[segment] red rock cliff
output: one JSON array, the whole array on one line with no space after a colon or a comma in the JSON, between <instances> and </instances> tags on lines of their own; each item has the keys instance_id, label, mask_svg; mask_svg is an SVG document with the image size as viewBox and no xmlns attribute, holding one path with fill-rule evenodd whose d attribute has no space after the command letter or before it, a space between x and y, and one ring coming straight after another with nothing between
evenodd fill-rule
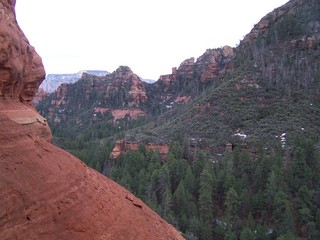
<instances>
[{"instance_id":1,"label":"red rock cliff","mask_svg":"<svg viewBox=\"0 0 320 240\"><path fill-rule=\"evenodd\" d=\"M0 204L0 240L24 239L75 239L80 240L97 239L102 240L111 239L183 239L179 233L142 202L130 194L127 190L90 168L70 154L50 144L51 133L45 121L35 110L30 103L40 83L44 77L44 69L40 58L24 36L17 24L14 11L15 1L5 0L0 0L0 125L0 189L1 193Z\"/></svg>"},{"instance_id":2,"label":"red rock cliff","mask_svg":"<svg viewBox=\"0 0 320 240\"><path fill-rule=\"evenodd\" d=\"M131 150L133 151L137 151L139 149L139 145L141 145L137 142L132 142L124 140L121 140L117 141L109 157L111 158L109 159L115 159L119 158L122 154L127 152ZM166 160L167 157L169 153L169 145L167 144L163 144L147 143L149 144L145 144L145 146L147 150L151 150L155 152L159 153L160 157L162 160Z\"/></svg>"}]
</instances>

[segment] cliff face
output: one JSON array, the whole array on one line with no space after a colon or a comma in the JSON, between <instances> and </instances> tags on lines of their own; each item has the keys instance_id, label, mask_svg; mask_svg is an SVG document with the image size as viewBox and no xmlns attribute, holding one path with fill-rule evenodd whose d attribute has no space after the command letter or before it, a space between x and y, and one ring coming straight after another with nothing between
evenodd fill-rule
<instances>
[{"instance_id":1,"label":"cliff face","mask_svg":"<svg viewBox=\"0 0 320 240\"><path fill-rule=\"evenodd\" d=\"M45 74L41 59L34 49L29 43L25 36L17 24L14 9L14 2L10 1L1 1L0 22L0 109L0 113L6 116L12 121L24 125L32 131L33 135L51 141L51 132L45 119L39 115L31 103L41 82L44 78Z\"/></svg>"},{"instance_id":2,"label":"cliff face","mask_svg":"<svg viewBox=\"0 0 320 240\"><path fill-rule=\"evenodd\" d=\"M235 54L235 49L225 45L223 48L213 49L209 49L195 61L193 57L183 61L178 68L173 68L171 74L161 75L159 80L152 86L152 91L157 92L154 97L157 101L162 102L166 101L180 103L187 102L191 99L199 95L207 86L212 85L219 84L219 80L231 66L227 64L232 60Z\"/></svg>"},{"instance_id":3,"label":"cliff face","mask_svg":"<svg viewBox=\"0 0 320 240\"><path fill-rule=\"evenodd\" d=\"M140 239L183 239L177 231L163 220L142 202L130 194L127 190L88 167L75 157L51 144L51 133L46 122L30 104L40 83L44 78L44 69L40 58L29 44L16 22L14 9L15 1L0 0L0 54L1 58L0 65L1 94L0 99L0 190L2 194L0 201L0 239L6 240L15 239Z\"/></svg>"},{"instance_id":4,"label":"cliff face","mask_svg":"<svg viewBox=\"0 0 320 240\"><path fill-rule=\"evenodd\" d=\"M137 151L139 148L139 143L135 142L132 142L124 140L120 140L116 142L114 147L109 157L113 160L118 158L123 154L131 150L133 151ZM158 153L161 159L164 160L167 158L169 151L169 145L167 144L161 144L149 143L144 145L146 149L147 150L151 150Z\"/></svg>"},{"instance_id":5,"label":"cliff face","mask_svg":"<svg viewBox=\"0 0 320 240\"><path fill-rule=\"evenodd\" d=\"M0 45L0 96L5 99L20 100L24 102L30 102L32 99L39 85L44 78L45 74L41 59L32 46L30 46L28 41L18 26L15 17L13 4L10 3L13 1L2 1L0 15L1 22Z\"/></svg>"}]
</instances>

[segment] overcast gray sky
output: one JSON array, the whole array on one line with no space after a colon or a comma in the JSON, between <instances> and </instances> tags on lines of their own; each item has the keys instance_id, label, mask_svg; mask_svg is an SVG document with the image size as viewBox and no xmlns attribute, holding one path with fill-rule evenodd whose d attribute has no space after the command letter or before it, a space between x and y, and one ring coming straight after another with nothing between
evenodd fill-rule
<instances>
[{"instance_id":1,"label":"overcast gray sky","mask_svg":"<svg viewBox=\"0 0 320 240\"><path fill-rule=\"evenodd\" d=\"M75 73L81 70L104 70L112 72L121 65L126 65L142 78L158 79L160 75L171 73L171 67L178 67L183 60L192 57L196 58L202 55L206 49L221 47L225 45L235 47L260 19L274 9L286 3L289 0L160 0L31 0L16 0L16 13L18 22L25 34L42 58L47 74L54 73Z\"/></svg>"}]
</instances>

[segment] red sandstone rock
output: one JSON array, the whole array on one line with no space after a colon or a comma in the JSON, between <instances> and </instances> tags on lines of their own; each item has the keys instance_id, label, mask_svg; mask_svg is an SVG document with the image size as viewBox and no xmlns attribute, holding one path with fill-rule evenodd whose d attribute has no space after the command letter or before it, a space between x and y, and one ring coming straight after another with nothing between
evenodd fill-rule
<instances>
[{"instance_id":1,"label":"red sandstone rock","mask_svg":"<svg viewBox=\"0 0 320 240\"><path fill-rule=\"evenodd\" d=\"M109 157L111 158L109 159L115 159L119 158L122 154L127 152L131 150L133 151L137 151L139 149L139 145L141 145L137 142L131 142L123 140L118 140L120 141L117 141ZM161 159L164 160L167 158L169 151L169 145L167 144L161 144L149 143L145 145L145 146L147 150L151 150L159 153Z\"/></svg>"},{"instance_id":2,"label":"red sandstone rock","mask_svg":"<svg viewBox=\"0 0 320 240\"><path fill-rule=\"evenodd\" d=\"M144 103L147 101L147 97L145 89L143 85L142 86L142 82L138 76L135 76L132 80L132 82L131 87L129 92L128 92L130 97L134 99L136 104L139 104Z\"/></svg>"},{"instance_id":3,"label":"red sandstone rock","mask_svg":"<svg viewBox=\"0 0 320 240\"><path fill-rule=\"evenodd\" d=\"M106 76L106 80L110 80L110 84L108 86L106 90L106 95L108 96L113 94L113 92L122 89L126 86L130 88L128 92L129 97L133 100L130 105L131 105L130 108L134 106L139 107L141 103L145 103L148 99L145 88L141 79L135 74L132 71L129 67L125 66L120 66L117 70L110 74Z\"/></svg>"},{"instance_id":4,"label":"red sandstone rock","mask_svg":"<svg viewBox=\"0 0 320 240\"><path fill-rule=\"evenodd\" d=\"M128 116L132 119L137 119L139 117L145 116L146 114L146 112L142 110L138 109L114 109L116 110L112 110L112 115L114 119L114 121L121 119L122 119L127 116Z\"/></svg>"},{"instance_id":5,"label":"red sandstone rock","mask_svg":"<svg viewBox=\"0 0 320 240\"><path fill-rule=\"evenodd\" d=\"M37 104L46 97L49 96L49 93L45 92L43 88L39 88L32 102L35 106Z\"/></svg>"},{"instance_id":6,"label":"red sandstone rock","mask_svg":"<svg viewBox=\"0 0 320 240\"><path fill-rule=\"evenodd\" d=\"M78 239L167 239L183 239L177 231L163 220L142 202L133 196L125 189L102 175L91 169L75 157L34 135L31 130L22 125L14 122L0 114L0 187L2 197L0 199L0 240L19 239Z\"/></svg>"},{"instance_id":7,"label":"red sandstone rock","mask_svg":"<svg viewBox=\"0 0 320 240\"><path fill-rule=\"evenodd\" d=\"M170 225L163 220L153 211L124 188L87 166L77 158L51 144L51 132L44 118L39 115L31 104L34 94L44 77L44 70L40 58L29 44L17 24L15 18L14 9L15 1L5 0L0 0L0 166L0 240L25 240L29 239L40 240L70 240L75 239L82 240L159 239L183 239L181 235Z\"/></svg>"},{"instance_id":8,"label":"red sandstone rock","mask_svg":"<svg viewBox=\"0 0 320 240\"><path fill-rule=\"evenodd\" d=\"M33 98L39 85L44 78L45 74L41 59L34 49L29 43L22 31L20 29L16 21L14 7L15 1L7 1L1 0L0 3L0 96L3 98L11 98L16 100L20 99L26 102L30 102Z\"/></svg>"},{"instance_id":9,"label":"red sandstone rock","mask_svg":"<svg viewBox=\"0 0 320 240\"><path fill-rule=\"evenodd\" d=\"M166 100L177 101L173 98L172 89L181 88L181 79L187 82L198 82L204 84L214 81L218 79L225 74L226 70L233 67L230 63L235 54L235 49L229 46L225 46L217 49L207 49L205 53L195 60L193 57L185 60L181 63L178 69L172 67L172 73L165 75L161 75L157 84L160 85L164 93L161 97L161 100L165 101Z\"/></svg>"}]
</instances>

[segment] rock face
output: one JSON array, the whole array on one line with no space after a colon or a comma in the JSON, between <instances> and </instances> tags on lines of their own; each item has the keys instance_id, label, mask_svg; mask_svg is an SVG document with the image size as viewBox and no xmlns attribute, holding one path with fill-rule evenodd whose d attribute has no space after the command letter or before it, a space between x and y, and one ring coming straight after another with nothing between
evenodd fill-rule
<instances>
[{"instance_id":1,"label":"rock face","mask_svg":"<svg viewBox=\"0 0 320 240\"><path fill-rule=\"evenodd\" d=\"M50 93L45 92L44 89L43 89L39 87L39 88L32 102L34 105L38 104L41 100L50 95L48 94Z\"/></svg>"},{"instance_id":2,"label":"rock face","mask_svg":"<svg viewBox=\"0 0 320 240\"><path fill-rule=\"evenodd\" d=\"M0 201L0 239L4 240L19 239L85 239L172 239L183 239L179 233L142 202L130 194L127 190L88 167L72 155L50 144L51 133L45 120L36 111L31 104L34 95L45 75L43 66L40 58L29 44L27 40L16 23L14 9L15 1L0 0L0 79L1 83L0 110L0 190L2 194Z\"/></svg>"},{"instance_id":3,"label":"rock face","mask_svg":"<svg viewBox=\"0 0 320 240\"><path fill-rule=\"evenodd\" d=\"M1 29L0 38L0 96L7 99L8 98L16 100L20 100L26 102L30 102L33 98L39 85L44 78L45 74L41 59L32 46L30 46L28 41L23 33L18 26L15 18L14 9L14 4L9 4L13 1L1 1L0 22Z\"/></svg>"},{"instance_id":4,"label":"rock face","mask_svg":"<svg viewBox=\"0 0 320 240\"><path fill-rule=\"evenodd\" d=\"M158 92L162 92L155 97L157 102L179 102L178 98L194 97L199 95L200 93L207 85L219 80L223 76L225 72L231 65L229 63L233 58L235 54L235 49L228 46L216 49L207 49L205 53L196 60L192 57L183 61L178 68L172 68L172 74L161 75L159 80L154 85Z\"/></svg>"},{"instance_id":5,"label":"rock face","mask_svg":"<svg viewBox=\"0 0 320 240\"><path fill-rule=\"evenodd\" d=\"M115 146L112 151L109 158L113 160L119 158L122 154L127 152L131 150L133 151L137 151L139 148L139 146L140 144L136 142L132 142L124 140L120 140L116 142ZM164 144L148 143L149 144L145 144L145 146L147 150L151 150L158 153L159 154L161 159L164 160L166 159L169 153L169 146L168 144Z\"/></svg>"},{"instance_id":6,"label":"rock face","mask_svg":"<svg viewBox=\"0 0 320 240\"><path fill-rule=\"evenodd\" d=\"M79 160L62 150L37 137L27 128L8 119L0 113L0 188L2 195L0 202L0 239L4 240L15 239L108 239L183 239L177 231L163 220L138 199L133 196L125 189L85 165Z\"/></svg>"},{"instance_id":7,"label":"rock face","mask_svg":"<svg viewBox=\"0 0 320 240\"><path fill-rule=\"evenodd\" d=\"M50 141L52 137L51 132L44 118L39 115L31 103L41 82L44 78L45 74L41 59L34 49L29 43L25 36L17 24L15 16L14 7L15 1L0 1L0 60L0 113L4 115L14 122L25 125L25 127L30 129L34 135Z\"/></svg>"},{"instance_id":8,"label":"rock face","mask_svg":"<svg viewBox=\"0 0 320 240\"><path fill-rule=\"evenodd\" d=\"M106 93L108 96L112 95L114 91L118 91L123 89L128 91L127 94L127 98L129 98L132 100L128 103L130 107L134 105L138 106L142 103L145 103L148 99L145 88L141 79L135 74L132 71L129 67L125 66L120 66L118 69L111 74L106 76L110 83L106 89Z\"/></svg>"}]
</instances>

